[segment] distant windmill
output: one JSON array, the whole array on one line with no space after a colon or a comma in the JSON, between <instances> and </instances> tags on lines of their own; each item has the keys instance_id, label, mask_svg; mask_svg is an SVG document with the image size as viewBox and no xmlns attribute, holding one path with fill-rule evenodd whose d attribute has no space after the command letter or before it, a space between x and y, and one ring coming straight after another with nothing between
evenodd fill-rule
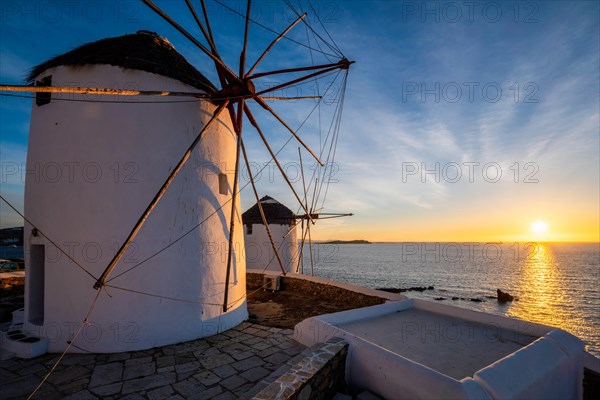
<instances>
[{"instance_id":1,"label":"distant windmill","mask_svg":"<svg viewBox=\"0 0 600 400\"><path fill-rule=\"evenodd\" d=\"M112 188L78 186L53 188L26 182L26 244L32 251L28 256L31 278L27 288L26 326L44 326L52 316L67 321L75 315L62 310L60 296L46 303L44 299L61 292L78 311L88 309L86 299L93 298L84 320L88 320L95 306L101 308L94 315L103 331L110 329L111 314L134 318L123 309L131 309L142 337L140 341L111 343L106 337L81 348L74 343L82 329L68 335L68 347L65 341L54 342L54 351L74 346L81 351L111 352L152 347L217 333L242 321L247 315L238 308L245 295L244 260L236 261L235 244L242 237L239 199L241 160L242 156L262 219L264 215L243 139L244 118L252 125L300 206L299 218L303 226L302 243L318 215L315 208L328 167L287 122L267 104L267 100L299 100L307 97L271 96L275 92L332 73L344 72L339 95L343 98L348 69L353 62L345 58L338 48L318 35L306 21L306 13L301 14L286 1L298 17L276 37L249 68L246 63L252 2L247 0L243 43L238 69L232 69L224 63L211 29L205 1L201 0L202 19L189 0L185 2L203 37L205 45L150 0L140 0L182 34L213 62L221 86L217 89L184 60L167 41L152 33L143 31L129 37L107 39L87 45L96 50L103 45L150 41L148 50L166 52L168 65L158 57L150 63L125 55L113 63L79 49L39 65L32 74L37 86L0 85L0 91L38 93L32 119L32 130L28 161L57 159L67 161L79 152L105 157L113 152L131 151L145 167L157 167L163 173L144 175L140 192L103 192ZM255 102L284 127L321 167L315 170L312 204L308 204L307 187L303 174L303 198L295 189L247 102ZM268 53L301 21L328 47L328 63L256 72ZM174 278L171 271L158 271L158 279L144 275L138 266L151 264L163 252L186 262L206 254L186 253L186 249L174 245L187 235L181 223L164 239L165 225L184 216L192 215L202 228L198 240L206 253L223 238L227 238L226 261L223 266L215 255L199 267L182 265L169 267L181 274ZM92 73L108 78L112 72L106 64L135 71L132 79L147 84L148 89L123 89L72 87L53 84L65 80L66 67L81 66L77 73L85 74L89 66L95 66ZM76 93L103 96L149 96L157 100L136 103L138 120L123 112L130 104L123 101L108 102L93 100L99 107L88 107L81 113L71 111L71 117L54 121L59 109L44 105L52 101L52 93ZM103 265L85 265L63 249L68 226L86 238L100 237L120 243L108 260L106 253L97 262ZM75 264L94 283L86 288L60 275L49 276L42 261L44 244L53 244L65 257L57 271L66 271ZM194 175L195 167L234 161L233 183L217 167L210 184ZM341 118L343 101L336 110L328 136L320 150L331 161ZM157 245L161 250L129 268L124 263L140 244ZM201 305L201 314L190 320L195 308L165 308L154 316L139 312L150 307L161 307L168 301ZM85 213L62 226L56 211L69 215L79 206L72 196L85 203ZM264 89L256 89L259 78L290 75L294 78ZM202 104L199 109L184 109L168 98L187 98ZM102 290L114 299L118 290L126 303L122 309L111 308L109 297L99 297ZM97 136L78 135L77 126L69 125L76 121L85 122ZM171 142L168 135L176 135L168 125L177 129L187 126L189 130ZM203 291L217 282L223 290L205 297ZM149 145L159 132L165 135L164 146ZM161 101L171 108L167 114L155 114ZM41 132L54 132L56 141L41 137ZM158 292L142 290L144 282L150 282ZM175 220L168 216L173 207L179 207ZM179 288L180 297L174 297L168 288ZM85 293L87 297L82 300L71 293ZM133 289L117 282L138 284ZM278 252L269 232L272 249ZM231 203L227 214L222 206ZM192 276L201 281L200 290ZM96 119L96 111L105 118ZM307 98L322 100L320 95ZM97 290L90 296L91 285ZM161 77L154 79L147 72ZM65 137L69 143L59 143Z\"/></svg>"},{"instance_id":2,"label":"distant windmill","mask_svg":"<svg viewBox=\"0 0 600 400\"><path fill-rule=\"evenodd\" d=\"M244 235L246 262L247 268L271 273L280 272L284 275L290 272L299 272L304 273L304 265L303 261L304 249L308 236L311 272L314 276L314 262L312 251L312 239L310 235L310 225L321 219L329 219L350 216L354 214L324 213L318 213L312 212L310 216L313 222L304 222L309 220L309 216L305 214L297 214L275 199L269 196L264 196L258 202L243 213L242 220L245 227ZM298 238L297 229L298 225L302 226L300 242ZM267 243L270 243L269 249L265 248Z\"/></svg>"},{"instance_id":3,"label":"distant windmill","mask_svg":"<svg viewBox=\"0 0 600 400\"><path fill-rule=\"evenodd\" d=\"M296 216L293 211L275 199L269 196L265 196L242 214L242 221L245 227L244 238L246 265L248 269L254 269L269 273L280 272L284 275L295 270L298 258L298 240L296 232Z\"/></svg>"}]
</instances>

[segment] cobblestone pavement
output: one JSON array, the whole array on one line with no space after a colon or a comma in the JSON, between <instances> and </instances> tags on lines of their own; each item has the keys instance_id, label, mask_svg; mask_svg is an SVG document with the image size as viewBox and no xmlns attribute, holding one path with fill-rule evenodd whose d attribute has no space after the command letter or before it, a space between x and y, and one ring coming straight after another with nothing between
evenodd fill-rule
<instances>
[{"instance_id":1,"label":"cobblestone pavement","mask_svg":"<svg viewBox=\"0 0 600 400\"><path fill-rule=\"evenodd\" d=\"M110 354L67 354L58 367L36 395L36 399L170 399L213 399L217 400L249 398L290 368L305 348L292 339L293 330L273 328L245 322L235 328L215 336L183 343L141 351ZM11 359L0 362L0 399L16 399L27 398L58 358L59 354L48 354L31 360Z\"/></svg>"}]
</instances>

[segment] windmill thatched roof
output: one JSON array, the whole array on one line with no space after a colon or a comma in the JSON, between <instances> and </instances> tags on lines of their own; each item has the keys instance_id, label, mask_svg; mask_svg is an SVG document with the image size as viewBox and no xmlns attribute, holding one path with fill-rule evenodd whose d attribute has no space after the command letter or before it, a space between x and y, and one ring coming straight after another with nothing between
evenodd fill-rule
<instances>
[{"instance_id":1,"label":"windmill thatched roof","mask_svg":"<svg viewBox=\"0 0 600 400\"><path fill-rule=\"evenodd\" d=\"M102 39L98 41L86 44L59 56L53 58L33 68L27 77L27 81L32 83L37 76L47 69L65 65L80 66L92 64L104 64L118 66L127 69L140 70L170 77L209 93L217 92L215 86L206 78L180 54L174 48L166 39L153 32L145 31L140 31L136 33L117 37Z\"/></svg>"},{"instance_id":2,"label":"windmill thatched roof","mask_svg":"<svg viewBox=\"0 0 600 400\"><path fill-rule=\"evenodd\" d=\"M269 224L292 225L296 219L294 213L288 208L276 200L269 196L264 196L260 201L267 220ZM242 214L243 224L263 224L258 205L257 203Z\"/></svg>"}]
</instances>

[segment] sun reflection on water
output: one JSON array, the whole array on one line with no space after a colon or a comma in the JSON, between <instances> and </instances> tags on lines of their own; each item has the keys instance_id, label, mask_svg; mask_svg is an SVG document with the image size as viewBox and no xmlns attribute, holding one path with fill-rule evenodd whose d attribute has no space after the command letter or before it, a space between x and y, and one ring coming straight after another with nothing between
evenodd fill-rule
<instances>
[{"instance_id":1,"label":"sun reflection on water","mask_svg":"<svg viewBox=\"0 0 600 400\"><path fill-rule=\"evenodd\" d=\"M558 261L555 257L551 246L543 243L536 243L534 251L521 261L519 267L521 274L517 289L519 300L512 303L507 311L507 315L562 328L571 331L577 331L577 326L567 313L565 301L568 295L564 283L564 277Z\"/></svg>"}]
</instances>

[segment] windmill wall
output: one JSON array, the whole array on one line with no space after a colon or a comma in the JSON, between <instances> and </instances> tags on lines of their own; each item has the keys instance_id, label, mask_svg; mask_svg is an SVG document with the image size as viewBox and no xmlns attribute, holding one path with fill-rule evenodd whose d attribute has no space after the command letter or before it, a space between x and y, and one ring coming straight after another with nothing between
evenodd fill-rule
<instances>
[{"instance_id":1,"label":"windmill wall","mask_svg":"<svg viewBox=\"0 0 600 400\"><path fill-rule=\"evenodd\" d=\"M39 106L33 101L28 151L25 193L25 215L45 235L37 234L29 224L25 224L26 273L25 328L47 338L52 351L63 351L92 307L91 315L69 351L117 352L149 348L212 335L235 326L247 318L245 298L245 260L237 247L231 271L228 312L222 308L225 281L233 174L218 176L235 168L235 136L227 112L222 113L218 123L212 125L134 240L133 244L113 271L93 307L96 292L93 286L186 149L210 118L216 106L206 101L181 102L190 98L53 95L50 103ZM152 73L106 65L55 66L40 74L36 80L51 76L52 86L91 86L122 89L191 91L195 89L174 79ZM243 243L241 212L237 206L234 242ZM87 274L52 244L50 239L93 276ZM59 99L79 99L109 101L113 103L59 101Z\"/></svg>"},{"instance_id":2,"label":"windmill wall","mask_svg":"<svg viewBox=\"0 0 600 400\"><path fill-rule=\"evenodd\" d=\"M244 228L245 251L246 257L246 265L248 269L253 269L277 272L282 272L277 259L274 255L272 247L265 225L261 224L246 224ZM285 272L296 272L298 265L298 246L297 229L295 228L286 236L292 227L287 224L270 223L269 228L274 242L282 261ZM251 226L251 234L248 227L248 226Z\"/></svg>"}]
</instances>

